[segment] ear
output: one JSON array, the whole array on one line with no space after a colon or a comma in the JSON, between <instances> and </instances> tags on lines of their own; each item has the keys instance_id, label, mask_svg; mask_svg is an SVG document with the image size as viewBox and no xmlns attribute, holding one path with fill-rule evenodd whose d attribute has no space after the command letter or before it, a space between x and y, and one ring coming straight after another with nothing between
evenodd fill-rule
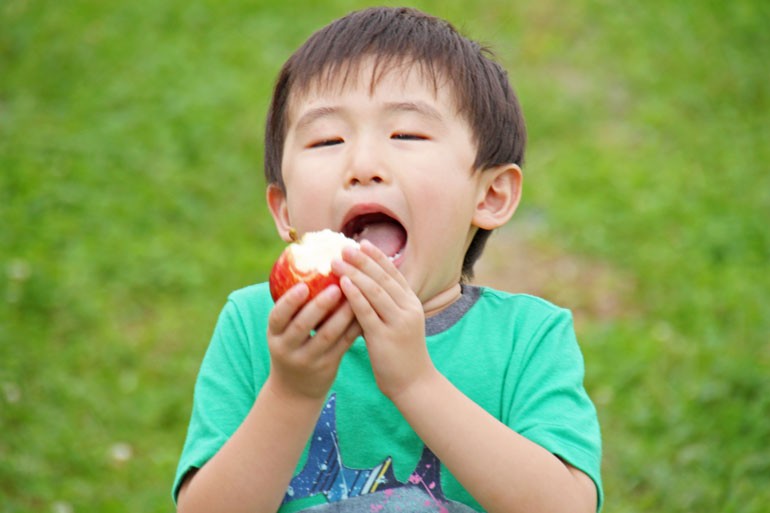
<instances>
[{"instance_id":1,"label":"ear","mask_svg":"<svg viewBox=\"0 0 770 513\"><path fill-rule=\"evenodd\" d=\"M292 240L290 235L291 225L289 217L286 194L280 187L274 184L270 184L267 188L266 195L267 203L269 208L279 235L284 241L289 242Z\"/></svg>"},{"instance_id":2,"label":"ear","mask_svg":"<svg viewBox=\"0 0 770 513\"><path fill-rule=\"evenodd\" d=\"M473 219L473 226L487 230L493 230L507 223L513 215L519 204L521 195L522 177L522 171L518 165L511 163L480 171L480 179L478 193L478 199Z\"/></svg>"}]
</instances>

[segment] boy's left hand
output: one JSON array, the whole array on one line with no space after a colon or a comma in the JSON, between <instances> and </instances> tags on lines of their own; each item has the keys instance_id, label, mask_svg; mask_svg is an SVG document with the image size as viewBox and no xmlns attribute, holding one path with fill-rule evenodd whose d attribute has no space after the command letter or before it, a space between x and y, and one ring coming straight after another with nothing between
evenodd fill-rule
<instances>
[{"instance_id":1,"label":"boy's left hand","mask_svg":"<svg viewBox=\"0 0 770 513\"><path fill-rule=\"evenodd\" d=\"M360 243L360 249L345 248L342 260L336 260L333 264L334 271L341 277L340 285L361 327L369 352L374 374L379 388L387 396L392 399L433 370L433 365L427 350L425 335L425 316L421 302L398 269L376 246L365 240Z\"/></svg>"}]
</instances>

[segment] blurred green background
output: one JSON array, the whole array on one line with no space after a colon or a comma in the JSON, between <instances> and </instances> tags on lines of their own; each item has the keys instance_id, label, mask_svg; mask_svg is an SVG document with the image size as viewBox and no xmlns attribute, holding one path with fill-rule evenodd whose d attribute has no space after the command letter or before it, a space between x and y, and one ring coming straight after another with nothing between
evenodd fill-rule
<instances>
[{"instance_id":1,"label":"blurred green background","mask_svg":"<svg viewBox=\"0 0 770 513\"><path fill-rule=\"evenodd\" d=\"M306 2L138 0L133 2L4 0L0 5L0 512L171 512L170 487L189 416L194 379L218 313L229 291L263 279L281 247L264 204L261 166L263 122L272 83L279 66L312 31L365 2L344 1ZM523 205L505 233L527 233L528 252L565 255L611 271L606 279L552 289L547 297L568 307L608 287L618 303L607 315L581 315L577 327L587 362L587 386L599 408L605 443L604 474L608 512L764 512L770 502L770 189L770 3L763 0L723 2L506 0L477 3L445 0L412 4L450 20L467 34L492 45L510 72L527 116L530 133Z\"/></svg>"}]
</instances>

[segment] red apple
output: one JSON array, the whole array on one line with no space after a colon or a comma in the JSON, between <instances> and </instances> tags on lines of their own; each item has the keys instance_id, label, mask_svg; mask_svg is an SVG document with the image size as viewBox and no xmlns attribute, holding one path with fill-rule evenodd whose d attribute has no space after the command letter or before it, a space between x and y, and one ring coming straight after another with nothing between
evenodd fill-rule
<instances>
[{"instance_id":1,"label":"red apple","mask_svg":"<svg viewBox=\"0 0 770 513\"><path fill-rule=\"evenodd\" d=\"M330 285L339 283L339 277L332 272L331 267L332 260L341 256L343 248L348 246L357 247L358 243L342 234L326 229L320 231L307 233L287 246L273 266L269 279L269 285L272 298L275 302L288 290L297 283L303 282L307 284L309 288L308 300Z\"/></svg>"}]
</instances>

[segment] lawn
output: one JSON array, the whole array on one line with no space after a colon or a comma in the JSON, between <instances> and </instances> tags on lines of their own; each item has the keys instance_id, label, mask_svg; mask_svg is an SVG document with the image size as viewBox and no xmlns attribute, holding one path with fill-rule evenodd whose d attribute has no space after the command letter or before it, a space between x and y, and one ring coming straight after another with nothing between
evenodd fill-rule
<instances>
[{"instance_id":1,"label":"lawn","mask_svg":"<svg viewBox=\"0 0 770 513\"><path fill-rule=\"evenodd\" d=\"M365 2L180 1L136 2L6 0L0 4L0 512L171 512L170 487L190 413L192 387L216 317L229 291L263 279L281 248L263 201L262 142L264 118L273 80L282 62L313 30ZM530 132L523 203L513 222L492 240L493 249L534 256L515 260L527 275L543 262L576 262L577 278L549 288L547 276L559 276L555 265L535 292L579 312L577 328L587 363L587 386L599 409L604 437L604 475L608 512L764 512L770 502L770 127L770 4L764 1L704 2L489 1L482 4L444 0L412 4L449 19L469 35L491 45L509 70L522 102ZM610 308L580 308L598 297L611 302Z\"/></svg>"}]
</instances>

